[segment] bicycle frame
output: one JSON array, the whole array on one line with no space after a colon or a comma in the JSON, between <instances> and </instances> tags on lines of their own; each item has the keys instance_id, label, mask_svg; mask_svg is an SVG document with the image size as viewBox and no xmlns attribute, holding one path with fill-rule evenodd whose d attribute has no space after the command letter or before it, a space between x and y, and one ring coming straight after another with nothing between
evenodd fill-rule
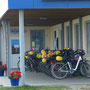
<instances>
[{"instance_id":1,"label":"bicycle frame","mask_svg":"<svg viewBox=\"0 0 90 90\"><path fill-rule=\"evenodd\" d=\"M70 62L67 62L68 65L70 70L76 71L78 67L81 60L82 60L81 56L79 56L79 60L78 60L75 68L73 70L70 64Z\"/></svg>"},{"instance_id":2,"label":"bicycle frame","mask_svg":"<svg viewBox=\"0 0 90 90\"><path fill-rule=\"evenodd\" d=\"M68 62L63 66L59 69L61 73L62 72L65 72L76 71L78 67L81 60L82 60L81 56L79 56L79 60L78 60L75 68L73 70L71 65L70 62ZM65 66L68 65L69 69L69 71L62 70L63 67Z\"/></svg>"}]
</instances>

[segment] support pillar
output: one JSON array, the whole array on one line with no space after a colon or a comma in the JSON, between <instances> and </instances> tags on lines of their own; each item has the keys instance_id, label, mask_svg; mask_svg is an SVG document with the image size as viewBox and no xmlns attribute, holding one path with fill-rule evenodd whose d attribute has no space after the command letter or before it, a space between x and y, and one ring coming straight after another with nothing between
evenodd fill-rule
<instances>
[{"instance_id":1,"label":"support pillar","mask_svg":"<svg viewBox=\"0 0 90 90\"><path fill-rule=\"evenodd\" d=\"M7 46L8 52L7 50L8 54L7 53L8 56L8 75L10 75L11 71L11 53L10 49L11 51L10 46L11 46L10 43L10 22L8 20L7 25L7 43L8 41Z\"/></svg>"},{"instance_id":2,"label":"support pillar","mask_svg":"<svg viewBox=\"0 0 90 90\"><path fill-rule=\"evenodd\" d=\"M2 20L2 24L4 32L4 54L5 58L4 59L4 63L7 64L7 60L6 53L6 21L4 20Z\"/></svg>"},{"instance_id":3,"label":"support pillar","mask_svg":"<svg viewBox=\"0 0 90 90\"><path fill-rule=\"evenodd\" d=\"M4 61L5 59L4 64L8 65L7 66L7 73L5 74L9 75L11 71L11 67L9 66L11 66L10 62L11 64L10 51L10 22L5 20L2 20L2 24L4 32L4 53L5 57Z\"/></svg>"},{"instance_id":4,"label":"support pillar","mask_svg":"<svg viewBox=\"0 0 90 90\"><path fill-rule=\"evenodd\" d=\"M20 69L22 77L21 78L21 85L22 87L25 83L25 68L24 59L25 51L25 47L24 34L24 10L19 10L19 32L20 46Z\"/></svg>"}]
</instances>

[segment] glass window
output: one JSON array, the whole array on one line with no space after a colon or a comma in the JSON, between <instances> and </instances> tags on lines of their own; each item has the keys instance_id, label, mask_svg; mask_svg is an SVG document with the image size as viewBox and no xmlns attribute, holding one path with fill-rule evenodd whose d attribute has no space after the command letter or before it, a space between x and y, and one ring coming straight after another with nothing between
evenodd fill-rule
<instances>
[{"instance_id":1,"label":"glass window","mask_svg":"<svg viewBox=\"0 0 90 90\"><path fill-rule=\"evenodd\" d=\"M45 34L44 30L31 30L30 34L31 36L31 48L35 48L37 50L45 49Z\"/></svg>"}]
</instances>

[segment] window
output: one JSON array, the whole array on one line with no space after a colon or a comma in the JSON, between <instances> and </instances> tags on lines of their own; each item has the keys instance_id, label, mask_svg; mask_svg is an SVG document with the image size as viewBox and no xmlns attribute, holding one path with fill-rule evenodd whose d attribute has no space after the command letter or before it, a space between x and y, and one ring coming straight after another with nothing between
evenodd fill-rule
<instances>
[{"instance_id":1,"label":"window","mask_svg":"<svg viewBox=\"0 0 90 90\"><path fill-rule=\"evenodd\" d=\"M79 24L75 24L75 44L74 42L75 46L75 49L79 49L79 42L80 44L79 39Z\"/></svg>"},{"instance_id":2,"label":"window","mask_svg":"<svg viewBox=\"0 0 90 90\"><path fill-rule=\"evenodd\" d=\"M86 40L87 50L87 54L90 54L90 22L89 22L87 23L86 24Z\"/></svg>"},{"instance_id":3,"label":"window","mask_svg":"<svg viewBox=\"0 0 90 90\"><path fill-rule=\"evenodd\" d=\"M31 49L34 48L38 51L38 50L45 49L45 31L43 30L31 30L30 33L31 38L30 36L31 40Z\"/></svg>"},{"instance_id":4,"label":"window","mask_svg":"<svg viewBox=\"0 0 90 90\"><path fill-rule=\"evenodd\" d=\"M54 31L54 49L57 49L56 42L57 41L56 38L56 31Z\"/></svg>"}]
</instances>

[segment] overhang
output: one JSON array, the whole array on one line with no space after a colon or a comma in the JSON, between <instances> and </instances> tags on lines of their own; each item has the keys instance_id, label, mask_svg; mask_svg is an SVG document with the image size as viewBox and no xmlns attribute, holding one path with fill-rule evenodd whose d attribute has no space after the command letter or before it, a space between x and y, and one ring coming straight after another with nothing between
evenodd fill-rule
<instances>
[{"instance_id":1,"label":"overhang","mask_svg":"<svg viewBox=\"0 0 90 90\"><path fill-rule=\"evenodd\" d=\"M81 8L82 9L24 9L24 14L25 26L50 26L54 25L67 21L75 19L83 16L90 15L90 10L89 8L85 9ZM13 10L8 10L5 15L4 15L2 19L9 20L12 27L13 26L18 26L19 24L19 10L17 9L11 9Z\"/></svg>"}]
</instances>

